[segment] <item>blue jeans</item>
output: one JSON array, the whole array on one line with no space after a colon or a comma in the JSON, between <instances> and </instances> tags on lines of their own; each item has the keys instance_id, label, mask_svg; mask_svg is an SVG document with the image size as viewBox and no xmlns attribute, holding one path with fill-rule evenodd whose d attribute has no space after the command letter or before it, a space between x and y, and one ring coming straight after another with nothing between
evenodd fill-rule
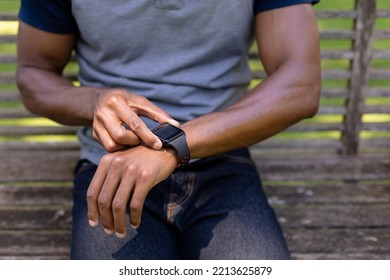
<instances>
[{"instance_id":1,"label":"blue jeans","mask_svg":"<svg viewBox=\"0 0 390 280\"><path fill-rule=\"evenodd\" d=\"M127 237L121 240L114 235L109 236L105 234L102 227L92 228L88 225L86 193L91 180L96 170L96 166L90 163L81 164L76 174L74 192L73 225L71 255L71 259L233 259L289 259L290 257L281 229L262 189L259 176L246 148L200 160L173 174L169 178L157 185L149 193L145 202L140 228L136 230L127 227Z\"/></svg>"}]
</instances>

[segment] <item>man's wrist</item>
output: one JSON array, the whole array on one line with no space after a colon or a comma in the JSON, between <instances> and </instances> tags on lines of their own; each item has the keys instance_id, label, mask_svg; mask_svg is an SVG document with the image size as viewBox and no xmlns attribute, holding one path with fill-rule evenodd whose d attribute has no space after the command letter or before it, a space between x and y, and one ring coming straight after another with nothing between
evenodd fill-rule
<instances>
[{"instance_id":1,"label":"man's wrist","mask_svg":"<svg viewBox=\"0 0 390 280\"><path fill-rule=\"evenodd\" d=\"M172 166L174 170L175 171L180 165L180 160L177 152L174 148L170 147L164 147L162 150L166 153L167 153L169 159L169 164L173 163Z\"/></svg>"},{"instance_id":2,"label":"man's wrist","mask_svg":"<svg viewBox=\"0 0 390 280\"><path fill-rule=\"evenodd\" d=\"M183 130L168 123L165 123L151 130L162 142L165 148L171 148L175 150L178 161L178 167L184 166L189 163L190 157L190 153L188 145L187 146L186 136Z\"/></svg>"}]
</instances>

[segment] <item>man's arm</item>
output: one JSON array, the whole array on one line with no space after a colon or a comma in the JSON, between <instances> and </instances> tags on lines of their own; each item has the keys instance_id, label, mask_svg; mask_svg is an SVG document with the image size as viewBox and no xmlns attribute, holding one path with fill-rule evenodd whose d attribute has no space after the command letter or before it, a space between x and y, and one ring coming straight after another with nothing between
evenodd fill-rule
<instances>
[{"instance_id":1,"label":"man's arm","mask_svg":"<svg viewBox=\"0 0 390 280\"><path fill-rule=\"evenodd\" d=\"M196 159L251 145L272 136L304 118L313 116L318 109L320 86L320 63L319 40L316 19L311 5L303 4L265 12L258 14L256 20L256 36L265 69L269 77L234 105L220 112L212 113L187 122L182 126L186 134L191 156ZM177 164L177 159L172 149L152 150L142 146L110 154L103 157L87 193L88 201L88 218L91 226L97 226L100 220L108 234L115 232L120 238L126 235L126 207L130 198L130 216L131 226L139 227L144 200L151 188L169 176Z\"/></svg>"},{"instance_id":2,"label":"man's arm","mask_svg":"<svg viewBox=\"0 0 390 280\"><path fill-rule=\"evenodd\" d=\"M192 157L203 157L237 148L249 146L272 136L304 118L311 117L317 112L319 101L321 79L319 41L316 18L312 6L307 4L302 4L260 13L256 16L256 37L263 64L268 76L265 80L234 105L221 112L210 114L191 121L183 125Z\"/></svg>"},{"instance_id":3,"label":"man's arm","mask_svg":"<svg viewBox=\"0 0 390 280\"><path fill-rule=\"evenodd\" d=\"M62 71L70 59L76 39L74 34L64 35L49 33L20 22L18 36L17 82L25 106L33 113L47 117L62 124L75 125L93 125L94 137L110 152L122 149L129 145L137 145L142 141L146 144L157 149L161 149L161 142L146 126L139 117L140 115L148 117L160 123L167 122L178 125L167 113L154 105L145 98L129 92L123 89L109 89L90 87L74 87L71 82L62 76ZM126 130L121 124L123 121L131 130Z\"/></svg>"},{"instance_id":4,"label":"man's arm","mask_svg":"<svg viewBox=\"0 0 390 280\"><path fill-rule=\"evenodd\" d=\"M22 99L26 107L32 112L36 114L45 116L61 123L78 124L87 124L91 122L92 118L92 112L87 111L88 107L77 103L75 110L77 114L70 114L66 109L73 106L67 106L68 103L72 103L71 95L63 94L59 93L69 90L73 88L72 83L62 76L62 72L69 60L75 43L75 34L64 35L50 33L39 30L19 21L18 41L17 42L18 49L17 72L17 83L20 90Z\"/></svg>"}]
</instances>

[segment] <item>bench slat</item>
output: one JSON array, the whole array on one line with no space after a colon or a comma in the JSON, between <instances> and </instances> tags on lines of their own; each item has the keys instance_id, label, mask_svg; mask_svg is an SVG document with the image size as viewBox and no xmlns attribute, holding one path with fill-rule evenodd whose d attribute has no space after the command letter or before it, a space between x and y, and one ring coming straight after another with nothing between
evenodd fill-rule
<instances>
[{"instance_id":1,"label":"bench slat","mask_svg":"<svg viewBox=\"0 0 390 280\"><path fill-rule=\"evenodd\" d=\"M0 15L0 21L17 21L18 19L17 15L14 13L9 13L1 12Z\"/></svg>"},{"instance_id":2,"label":"bench slat","mask_svg":"<svg viewBox=\"0 0 390 280\"><path fill-rule=\"evenodd\" d=\"M81 145L77 142L71 141L67 141L59 142L61 141L53 142L38 142L16 141L7 141L1 142L0 149L0 153L7 154L5 153L24 152L40 151L45 153L50 152L78 152Z\"/></svg>"},{"instance_id":3,"label":"bench slat","mask_svg":"<svg viewBox=\"0 0 390 280\"><path fill-rule=\"evenodd\" d=\"M277 154L273 155L268 155L272 158L265 158L260 150L254 158L261 173L264 180L278 181L289 180L295 181L300 180L310 181L311 180L373 180L388 179L390 167L390 157L379 154L372 159L359 156L355 158L346 156L341 158L333 157L326 158L327 155L319 154L317 160L315 154L305 158L301 158L299 154L292 158L287 158L282 152L279 160Z\"/></svg>"},{"instance_id":4,"label":"bench slat","mask_svg":"<svg viewBox=\"0 0 390 280\"><path fill-rule=\"evenodd\" d=\"M4 119L15 118L35 118L40 116L38 116L33 114L23 107L24 108L0 108L0 118Z\"/></svg>"},{"instance_id":5,"label":"bench slat","mask_svg":"<svg viewBox=\"0 0 390 280\"><path fill-rule=\"evenodd\" d=\"M325 204L332 205L339 205L358 204L363 206L369 204L390 204L390 185L378 184L371 183L353 182L349 184L343 183L338 183L323 185L319 183L286 185L278 185L272 182L270 182L263 187L268 196L269 200L272 205L300 205L304 204L311 205L321 205Z\"/></svg>"},{"instance_id":6,"label":"bench slat","mask_svg":"<svg viewBox=\"0 0 390 280\"><path fill-rule=\"evenodd\" d=\"M0 233L0 259L69 259L69 254L70 250L69 248L71 237L69 230L41 231L22 230L20 231L2 231Z\"/></svg>"},{"instance_id":7,"label":"bench slat","mask_svg":"<svg viewBox=\"0 0 390 280\"><path fill-rule=\"evenodd\" d=\"M33 206L24 207L20 206L16 207L2 206L0 209L0 228L4 230L15 230L38 229L43 230L62 229L70 229L71 225L71 206L47 206L31 207Z\"/></svg>"},{"instance_id":8,"label":"bench slat","mask_svg":"<svg viewBox=\"0 0 390 280\"><path fill-rule=\"evenodd\" d=\"M13 136L36 135L74 135L77 131L78 127L64 126L34 126L36 127L30 126L0 126L0 135L7 136Z\"/></svg>"},{"instance_id":9,"label":"bench slat","mask_svg":"<svg viewBox=\"0 0 390 280\"><path fill-rule=\"evenodd\" d=\"M34 206L38 205L42 206L45 205L49 206L62 205L67 205L71 206L72 202L72 186L70 183L65 186L48 185L46 186L24 186L0 185L0 207L3 206L10 205L14 206L18 205L23 206Z\"/></svg>"},{"instance_id":10,"label":"bench slat","mask_svg":"<svg viewBox=\"0 0 390 280\"><path fill-rule=\"evenodd\" d=\"M299 259L390 259L390 251L388 246L382 246L390 243L390 229L361 228L357 229L327 229L326 228L313 230L297 229L285 229L286 239L294 258Z\"/></svg>"},{"instance_id":11,"label":"bench slat","mask_svg":"<svg viewBox=\"0 0 390 280\"><path fill-rule=\"evenodd\" d=\"M390 212L390 205L387 203L385 204L353 205L341 205L337 204L331 205L311 205L299 204L296 206L288 206L276 205L274 208L279 220L281 224L288 223L288 227L321 228L353 228L370 227L368 228L381 227L390 228L390 219L388 219Z\"/></svg>"},{"instance_id":12,"label":"bench slat","mask_svg":"<svg viewBox=\"0 0 390 280\"><path fill-rule=\"evenodd\" d=\"M79 157L79 151L64 151L47 153L47 151L40 152L32 151L28 154L21 150L22 155L16 153L18 152L13 152L9 155L2 153L0 155L0 182L8 182L13 181L17 182L36 181L45 181L52 182L71 181L73 178L73 169Z\"/></svg>"}]
</instances>

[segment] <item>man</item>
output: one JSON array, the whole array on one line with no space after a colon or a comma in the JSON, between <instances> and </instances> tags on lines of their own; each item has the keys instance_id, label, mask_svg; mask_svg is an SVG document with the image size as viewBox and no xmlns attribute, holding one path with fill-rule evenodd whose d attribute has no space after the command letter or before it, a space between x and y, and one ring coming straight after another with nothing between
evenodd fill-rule
<instances>
[{"instance_id":1,"label":"man","mask_svg":"<svg viewBox=\"0 0 390 280\"><path fill-rule=\"evenodd\" d=\"M311 0L254 0L194 1L184 0L106 1L81 0L25 1L21 5L18 41L18 64L17 79L24 103L31 111L67 125L84 125L78 134L81 144L81 158L75 178L72 247L71 257L75 259L279 259L289 258L288 250L272 209L267 202L256 170L246 147L272 136L304 118L313 116L317 112L320 86L319 38ZM248 92L251 76L247 61L247 52L252 43L254 34L268 78ZM79 77L81 87L76 87L61 75L70 57L75 49L80 68Z\"/></svg>"}]
</instances>

